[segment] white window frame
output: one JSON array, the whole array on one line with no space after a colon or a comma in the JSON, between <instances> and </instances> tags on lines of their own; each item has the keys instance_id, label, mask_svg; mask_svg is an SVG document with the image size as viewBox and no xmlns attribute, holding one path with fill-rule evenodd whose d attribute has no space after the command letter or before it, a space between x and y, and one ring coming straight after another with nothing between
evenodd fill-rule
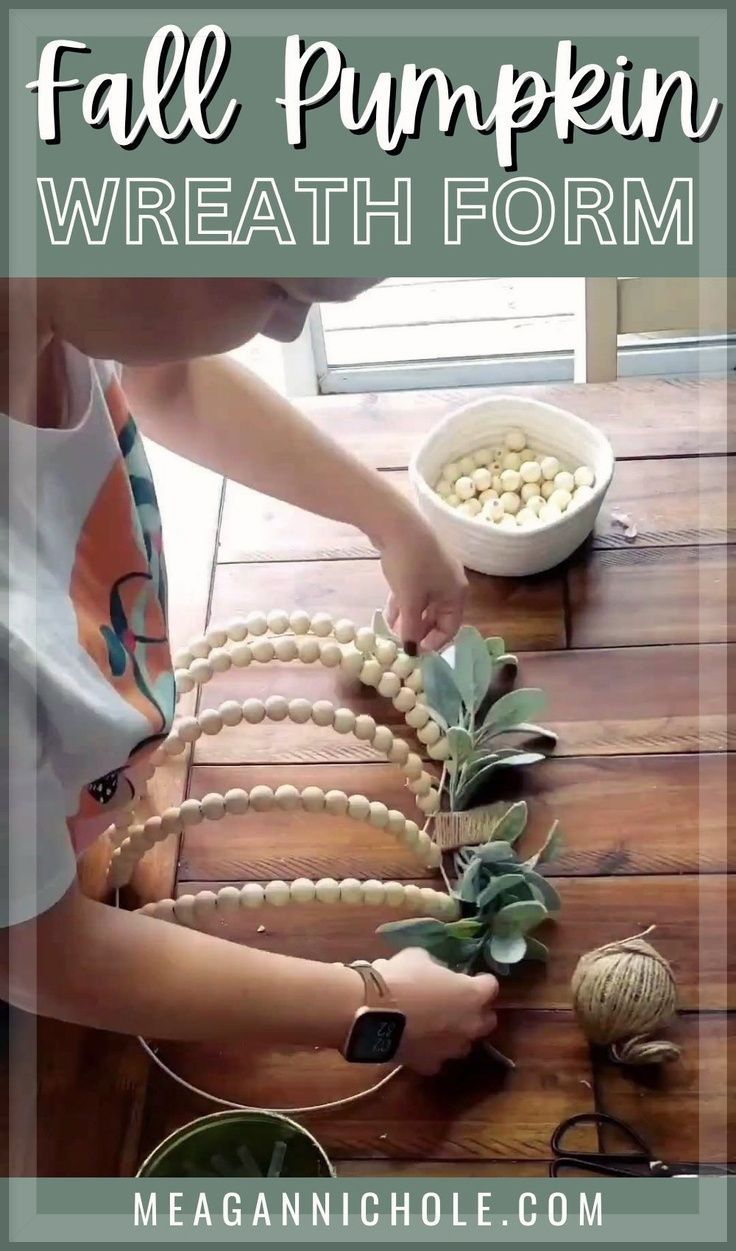
<instances>
[{"instance_id":1,"label":"white window frame","mask_svg":"<svg viewBox=\"0 0 736 1251\"><path fill-rule=\"evenodd\" d=\"M728 334L728 282L724 279L588 278L581 280L577 338L574 351L502 357L329 367L326 356L324 332L319 307L313 308L301 337L284 349L284 374L288 395L308 395L471 386L538 384L560 382L603 382L626 376L720 374L736 367L736 336ZM692 334L696 325L698 340L618 347L618 335L664 331Z\"/></svg>"}]
</instances>

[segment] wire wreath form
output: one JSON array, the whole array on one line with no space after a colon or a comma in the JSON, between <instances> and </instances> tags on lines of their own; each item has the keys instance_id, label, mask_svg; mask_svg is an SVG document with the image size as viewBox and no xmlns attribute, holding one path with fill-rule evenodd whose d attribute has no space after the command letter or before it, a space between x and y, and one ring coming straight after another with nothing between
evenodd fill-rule
<instances>
[{"instance_id":1,"label":"wire wreath form","mask_svg":"<svg viewBox=\"0 0 736 1251\"><path fill-rule=\"evenodd\" d=\"M382 905L410 909L412 913L450 921L460 914L442 863L442 853L430 834L434 815L439 809L448 771L443 762L440 781L425 769L421 757L388 727L324 700L315 701L272 696L264 700L230 701L177 721L165 742L156 750L150 775L169 758L181 754L203 734L216 735L228 726L284 720L327 727L367 743L402 771L423 819L421 826L378 800L314 787L253 787L249 793L240 789L188 800L138 824L131 810L108 832L114 847L108 877L119 907L119 889L129 881L138 861L158 842L203 821L216 821L228 814L260 813L277 808L346 816L392 834L400 844L412 850L425 867L440 872L445 890L393 882L298 878L291 882L246 883L147 904L137 910L156 919L192 926L215 916L233 916L242 909L310 902ZM281 659L339 669L390 700L434 760L444 762L449 753L444 730L424 703L420 663L403 651L397 641L371 628L356 628L347 618L336 622L328 614L278 611L238 618L195 639L174 659L178 695L205 685L215 673ZM379 1091L399 1074L400 1064L365 1090L330 1102L297 1107L260 1108L218 1096L191 1083L169 1066L146 1039L139 1036L139 1044L157 1068L182 1088L214 1105L234 1110L300 1115L325 1112L349 1106Z\"/></svg>"}]
</instances>

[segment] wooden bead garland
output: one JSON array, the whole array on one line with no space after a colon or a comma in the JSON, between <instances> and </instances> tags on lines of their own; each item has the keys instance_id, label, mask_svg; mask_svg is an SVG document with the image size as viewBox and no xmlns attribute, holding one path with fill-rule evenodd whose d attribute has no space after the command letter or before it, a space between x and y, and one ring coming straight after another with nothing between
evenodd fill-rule
<instances>
[{"instance_id":1,"label":"wooden bead garland","mask_svg":"<svg viewBox=\"0 0 736 1251\"><path fill-rule=\"evenodd\" d=\"M431 759L444 760L450 751L447 739L423 701L423 683L418 661L399 649L395 641L343 618L335 622L329 614L278 610L234 618L223 627L212 627L173 658L177 693L188 693L210 681L215 673L274 660L339 667L390 700L424 744ZM284 783L275 790L264 785L191 799L141 823L132 825L132 814L125 814L109 833L114 849L108 876L116 888L128 881L139 859L157 842L199 822L272 809L343 815L389 832L431 869L439 866L442 854L425 828L377 800L312 786L302 789ZM387 726L377 724L372 716L318 701L274 695L266 699L226 700L218 707L180 718L155 755L155 764L180 754L203 735L215 736L227 727L288 719L297 724L313 723L371 744L383 757L401 769L427 826L441 805L436 779L425 770L420 756ZM145 905L144 914L184 924L263 905L283 906L289 902L385 904L445 920L459 916L459 904L442 891L391 882L322 879L316 883L302 877L293 882L252 883Z\"/></svg>"}]
</instances>

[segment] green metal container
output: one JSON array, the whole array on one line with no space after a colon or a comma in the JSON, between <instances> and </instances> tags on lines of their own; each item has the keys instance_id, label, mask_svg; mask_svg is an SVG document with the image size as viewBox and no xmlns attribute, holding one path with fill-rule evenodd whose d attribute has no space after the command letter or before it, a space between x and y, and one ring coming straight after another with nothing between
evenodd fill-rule
<instances>
[{"instance_id":1,"label":"green metal container","mask_svg":"<svg viewBox=\"0 0 736 1251\"><path fill-rule=\"evenodd\" d=\"M153 1178L192 1177L335 1177L335 1169L317 1140L299 1124L280 1114L232 1110L215 1113L195 1120L173 1132L148 1156L136 1176Z\"/></svg>"}]
</instances>

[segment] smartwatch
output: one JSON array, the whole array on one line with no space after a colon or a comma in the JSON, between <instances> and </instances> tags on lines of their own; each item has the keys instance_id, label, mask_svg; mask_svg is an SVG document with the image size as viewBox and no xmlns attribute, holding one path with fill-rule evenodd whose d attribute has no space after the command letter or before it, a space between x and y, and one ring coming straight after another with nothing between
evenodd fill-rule
<instances>
[{"instance_id":1,"label":"smartwatch","mask_svg":"<svg viewBox=\"0 0 736 1251\"><path fill-rule=\"evenodd\" d=\"M388 1062L394 1058L398 1050L406 1024L406 1016L398 1008L385 981L368 961L356 961L347 965L360 975L364 984L366 996L365 1005L358 1009L352 1022L342 1049L343 1057L350 1062L379 1064Z\"/></svg>"}]
</instances>

